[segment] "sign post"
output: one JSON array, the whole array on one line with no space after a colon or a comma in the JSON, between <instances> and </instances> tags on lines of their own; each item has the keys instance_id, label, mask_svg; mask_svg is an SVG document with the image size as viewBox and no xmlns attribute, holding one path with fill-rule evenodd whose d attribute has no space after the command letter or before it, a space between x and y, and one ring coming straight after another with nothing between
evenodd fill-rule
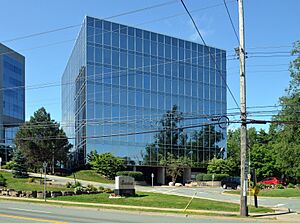
<instances>
[{"instance_id":1,"label":"sign post","mask_svg":"<svg viewBox=\"0 0 300 223\"><path fill-rule=\"evenodd\" d=\"M1 169L2 157L0 157L0 169Z\"/></svg>"},{"instance_id":2,"label":"sign post","mask_svg":"<svg viewBox=\"0 0 300 223\"><path fill-rule=\"evenodd\" d=\"M45 162L43 163L44 173L44 199L46 203L46 174L47 166L47 162Z\"/></svg>"},{"instance_id":3,"label":"sign post","mask_svg":"<svg viewBox=\"0 0 300 223\"><path fill-rule=\"evenodd\" d=\"M152 188L154 185L154 173L151 174L152 184Z\"/></svg>"}]
</instances>

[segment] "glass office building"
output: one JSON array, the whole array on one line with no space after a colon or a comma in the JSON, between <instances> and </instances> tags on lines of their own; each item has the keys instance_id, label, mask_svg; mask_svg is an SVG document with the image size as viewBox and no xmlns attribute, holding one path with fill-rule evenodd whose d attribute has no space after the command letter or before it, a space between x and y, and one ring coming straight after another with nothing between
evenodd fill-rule
<instances>
[{"instance_id":1,"label":"glass office building","mask_svg":"<svg viewBox=\"0 0 300 223\"><path fill-rule=\"evenodd\" d=\"M203 164L216 155L226 146L226 127L217 124L209 125L216 122L211 119L226 113L226 52L219 49L153 32L90 17L86 17L83 24L62 78L62 125L74 146L74 159L78 165L86 163L87 154L92 150L96 150L100 153L109 152L126 159L128 165L139 166L159 166L161 158L170 152L190 158L196 166ZM176 106L181 118L171 130L166 126L162 126L161 118ZM169 142L168 133L177 137ZM166 139L164 144L164 139L157 140L163 135Z\"/></svg>"},{"instance_id":2,"label":"glass office building","mask_svg":"<svg viewBox=\"0 0 300 223\"><path fill-rule=\"evenodd\" d=\"M0 155L5 163L8 154L4 155L2 150L8 146L12 145L14 138L19 126L23 124L25 120L25 87L24 89L25 81L25 58L20 54L7 47L0 43L0 89L1 87L0 96L0 101L3 101L0 104L0 151L1 149Z\"/></svg>"}]
</instances>

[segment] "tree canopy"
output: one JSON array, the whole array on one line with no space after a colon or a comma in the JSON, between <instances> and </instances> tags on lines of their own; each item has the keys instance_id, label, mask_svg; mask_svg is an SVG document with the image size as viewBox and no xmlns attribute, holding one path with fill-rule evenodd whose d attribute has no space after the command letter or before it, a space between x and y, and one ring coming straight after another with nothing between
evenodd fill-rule
<instances>
[{"instance_id":1,"label":"tree canopy","mask_svg":"<svg viewBox=\"0 0 300 223\"><path fill-rule=\"evenodd\" d=\"M65 133L58 123L50 118L50 114L46 112L45 108L42 107L35 112L30 118L30 120L26 122L22 125L17 133L14 141L18 150L23 154L27 161L28 166L33 170L36 170L42 167L42 162L47 162L53 173L56 166L61 166L65 164L68 160L68 155L69 151L72 147L68 140Z\"/></svg>"}]
</instances>

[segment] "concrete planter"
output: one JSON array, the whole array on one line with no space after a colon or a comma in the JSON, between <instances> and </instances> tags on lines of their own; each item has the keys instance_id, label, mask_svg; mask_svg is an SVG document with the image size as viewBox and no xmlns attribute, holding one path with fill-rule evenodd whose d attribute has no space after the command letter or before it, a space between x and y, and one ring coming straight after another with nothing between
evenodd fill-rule
<instances>
[{"instance_id":1,"label":"concrete planter","mask_svg":"<svg viewBox=\"0 0 300 223\"><path fill-rule=\"evenodd\" d=\"M221 187L221 181L199 181L197 182L198 186L203 187Z\"/></svg>"}]
</instances>

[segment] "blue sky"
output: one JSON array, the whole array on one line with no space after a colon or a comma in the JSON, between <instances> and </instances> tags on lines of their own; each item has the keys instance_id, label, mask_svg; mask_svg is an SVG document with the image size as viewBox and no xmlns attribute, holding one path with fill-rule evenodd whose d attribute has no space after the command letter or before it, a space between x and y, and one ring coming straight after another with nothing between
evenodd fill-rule
<instances>
[{"instance_id":1,"label":"blue sky","mask_svg":"<svg viewBox=\"0 0 300 223\"><path fill-rule=\"evenodd\" d=\"M73 25L77 25L81 23L85 15L103 18L129 11L169 1L147 0L142 1L138 0L54 0L48 1L26 0L2 0L0 4L1 8L0 21L0 41L22 54L26 57L26 84L29 88L26 92L26 119L30 118L34 111L43 106L50 112L53 118L59 121L61 120L61 97L60 80L74 44L75 39L79 30L79 26L61 31L15 41L4 41L18 37ZM289 77L288 66L292 58L288 54L292 47L292 43L300 38L298 11L300 7L300 1L296 0L283 1L279 0L266 1L256 0L244 0L245 8L245 19L246 49L249 57L246 62L247 88L247 105L251 107L277 104L280 96L284 94L284 89L288 86ZM179 1L179 0L162 7L114 18L113 21L202 43ZM238 45L222 0L185 0L187 7L191 10L196 10L192 14L208 45L227 50L227 56L234 55L234 49ZM235 97L239 103L239 65L238 60L229 60L227 64L228 70L227 82ZM236 0L226 0L235 26L238 29L238 6ZM228 108L236 108L232 98L228 93ZM263 116L253 117L251 113L254 109L249 108L251 118L270 118ZM168 19L160 19L173 15L179 15ZM261 110L273 110L277 108L270 107ZM51 83L52 87L47 87Z\"/></svg>"}]
</instances>

